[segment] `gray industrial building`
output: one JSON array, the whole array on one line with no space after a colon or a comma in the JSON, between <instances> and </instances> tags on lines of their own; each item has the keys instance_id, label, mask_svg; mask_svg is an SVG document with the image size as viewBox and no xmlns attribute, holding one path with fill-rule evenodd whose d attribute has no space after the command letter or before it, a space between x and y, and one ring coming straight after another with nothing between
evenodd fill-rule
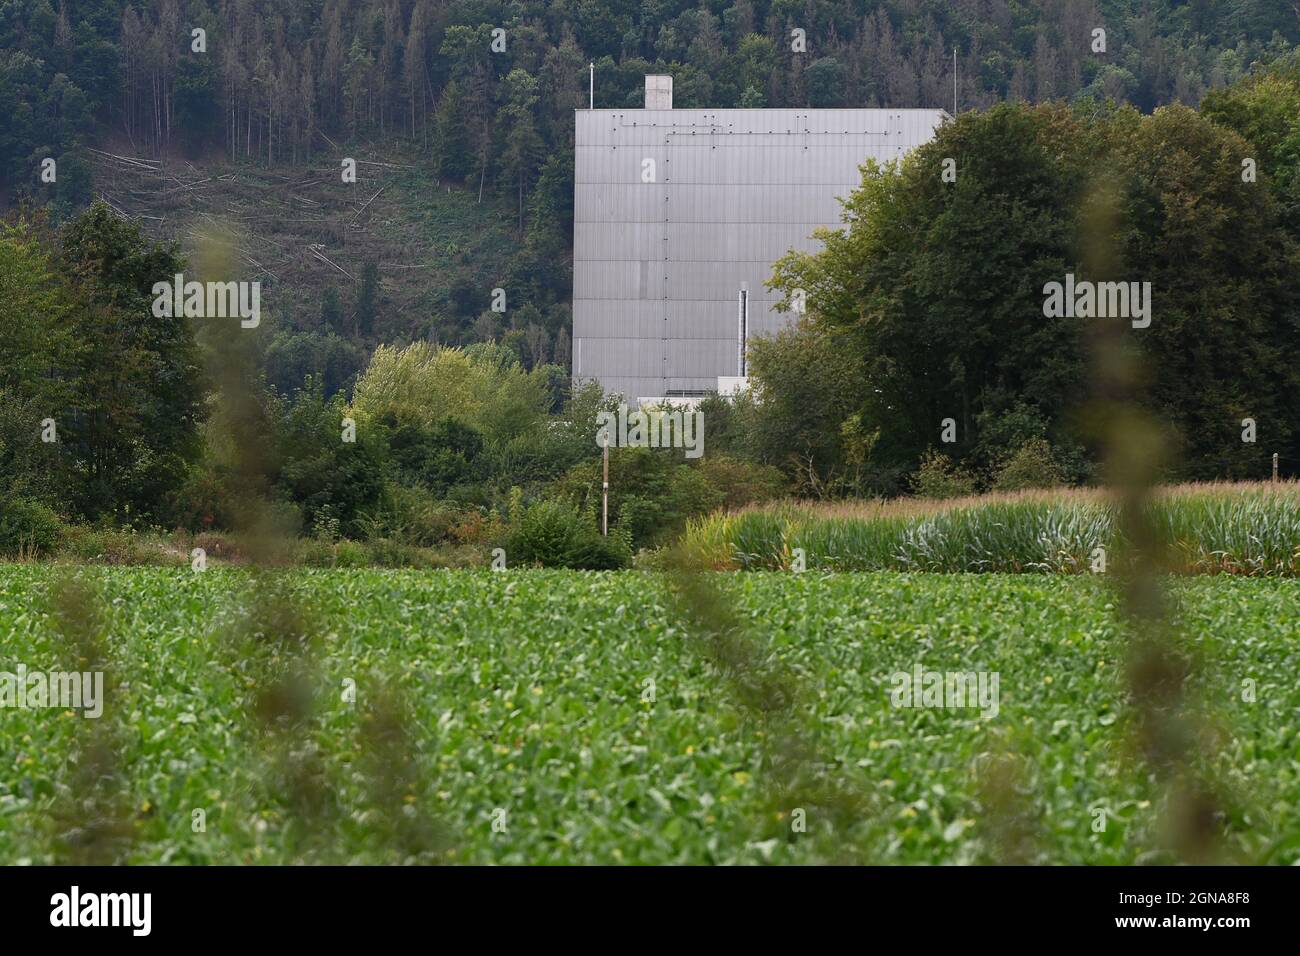
<instances>
[{"instance_id":1,"label":"gray industrial building","mask_svg":"<svg viewBox=\"0 0 1300 956\"><path fill-rule=\"evenodd\" d=\"M868 158L889 162L928 140L949 114L939 109L671 109L671 77L646 77L646 109L582 110L576 112L573 362L574 380L595 380L630 401L695 397L732 386L744 374L744 341L777 330L793 316L772 310L779 297L765 287L773 263L791 249L814 251L820 244L811 238L816 227L840 225L840 199L861 183L859 167Z\"/></svg>"}]
</instances>

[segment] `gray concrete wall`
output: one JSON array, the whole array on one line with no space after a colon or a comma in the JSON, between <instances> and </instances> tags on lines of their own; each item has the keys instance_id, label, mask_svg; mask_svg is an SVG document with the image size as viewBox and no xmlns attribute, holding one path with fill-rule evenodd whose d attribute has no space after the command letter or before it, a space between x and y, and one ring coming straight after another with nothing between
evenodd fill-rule
<instances>
[{"instance_id":1,"label":"gray concrete wall","mask_svg":"<svg viewBox=\"0 0 1300 956\"><path fill-rule=\"evenodd\" d=\"M748 289L750 338L775 331L793 317L771 310L778 297L765 287L773 262L791 249L813 251L821 245L810 237L817 227L840 225L840 199L860 184L859 166L869 157L885 163L928 141L947 114L941 110L703 110L576 110L573 369L575 380L594 379L629 399L716 388L718 376L738 375L738 292ZM654 160L655 182L643 182L643 160Z\"/></svg>"}]
</instances>

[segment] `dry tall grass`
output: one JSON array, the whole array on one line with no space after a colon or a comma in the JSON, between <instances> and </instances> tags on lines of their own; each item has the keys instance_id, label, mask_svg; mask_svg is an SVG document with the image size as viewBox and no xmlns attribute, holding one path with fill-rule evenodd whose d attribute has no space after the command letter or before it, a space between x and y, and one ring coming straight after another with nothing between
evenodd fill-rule
<instances>
[{"instance_id":1,"label":"dry tall grass","mask_svg":"<svg viewBox=\"0 0 1300 956\"><path fill-rule=\"evenodd\" d=\"M989 494L949 500L906 499L832 502L784 501L708 516L689 525L683 543L700 565L718 569L791 568L801 548L808 569L1040 572L1081 573L1097 569L1098 548L1111 560L1126 545L1118 529L1114 496L1103 488L1062 488ZM1209 483L1166 486L1154 491L1148 504L1152 522L1169 554L1169 570L1181 573L1300 574L1300 482L1279 483Z\"/></svg>"}]
</instances>

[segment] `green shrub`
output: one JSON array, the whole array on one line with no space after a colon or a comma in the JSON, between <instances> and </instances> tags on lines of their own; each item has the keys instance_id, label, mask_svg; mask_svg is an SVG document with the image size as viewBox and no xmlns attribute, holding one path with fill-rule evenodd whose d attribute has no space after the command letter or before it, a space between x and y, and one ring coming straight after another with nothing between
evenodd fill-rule
<instances>
[{"instance_id":1,"label":"green shrub","mask_svg":"<svg viewBox=\"0 0 1300 956\"><path fill-rule=\"evenodd\" d=\"M387 450L380 429L357 428L352 441L343 441L342 423L348 412L340 395L325 401L318 379L310 377L290 399L277 399L273 404L276 432L275 439L278 461L274 480L279 492L299 507L307 527L314 527L320 512L339 520L341 533L353 537L361 533L358 520L377 506L383 489Z\"/></svg>"},{"instance_id":2,"label":"green shrub","mask_svg":"<svg viewBox=\"0 0 1300 956\"><path fill-rule=\"evenodd\" d=\"M385 538L411 546L422 547L438 546L454 536L453 531L465 521L461 509L441 501L427 489L390 482L385 485L380 507L359 521L360 529L366 540Z\"/></svg>"},{"instance_id":3,"label":"green shrub","mask_svg":"<svg viewBox=\"0 0 1300 956\"><path fill-rule=\"evenodd\" d=\"M444 417L427 426L400 420L390 412L383 417L382 424L388 431L388 448L394 469L406 485L421 485L442 496L451 486L479 481L483 476L482 458L485 442L480 431L451 417Z\"/></svg>"},{"instance_id":4,"label":"green shrub","mask_svg":"<svg viewBox=\"0 0 1300 956\"><path fill-rule=\"evenodd\" d=\"M250 532L255 536L283 539L295 539L303 533L305 526L303 510L291 500L258 500L246 506L248 527L242 530Z\"/></svg>"},{"instance_id":5,"label":"green shrub","mask_svg":"<svg viewBox=\"0 0 1300 956\"><path fill-rule=\"evenodd\" d=\"M423 567L425 563L421 560L423 553L421 549L406 543L388 538L378 537L364 542L372 566L392 568L415 567Z\"/></svg>"},{"instance_id":6,"label":"green shrub","mask_svg":"<svg viewBox=\"0 0 1300 956\"><path fill-rule=\"evenodd\" d=\"M622 496L618 504L615 515L610 516L611 524L627 536L636 546L643 546L653 541L655 537L667 531L662 518L663 509L659 502L635 495ZM615 510L611 504L611 511Z\"/></svg>"},{"instance_id":7,"label":"green shrub","mask_svg":"<svg viewBox=\"0 0 1300 956\"><path fill-rule=\"evenodd\" d=\"M626 533L635 548L660 545L684 528L688 520L711 512L726 503L727 492L717 486L704 468L683 463L678 450L664 450L633 446L614 450L610 457L610 481L609 514L610 526ZM572 503L580 510L598 514L601 506L602 463L598 459L575 466L560 480L548 487L551 497ZM738 496L745 496L745 490L733 489Z\"/></svg>"},{"instance_id":8,"label":"green shrub","mask_svg":"<svg viewBox=\"0 0 1300 956\"><path fill-rule=\"evenodd\" d=\"M787 493L787 483L780 470L773 466L754 463L720 455L709 455L700 460L698 468L711 485L723 494L722 507L731 510L736 510L747 505L775 500Z\"/></svg>"},{"instance_id":9,"label":"green shrub","mask_svg":"<svg viewBox=\"0 0 1300 956\"><path fill-rule=\"evenodd\" d=\"M24 497L17 497L0 501L0 557L11 558L34 557L50 553L58 546L64 535L64 526L53 510L35 499Z\"/></svg>"},{"instance_id":10,"label":"green shrub","mask_svg":"<svg viewBox=\"0 0 1300 956\"><path fill-rule=\"evenodd\" d=\"M82 526L69 526L66 530L60 553L64 557L87 563L125 566L188 563L189 559L188 551L178 554L165 550L160 541L148 541L132 529L97 528Z\"/></svg>"},{"instance_id":11,"label":"green shrub","mask_svg":"<svg viewBox=\"0 0 1300 956\"><path fill-rule=\"evenodd\" d=\"M334 512L332 506L326 504L316 511L312 521L311 536L316 539L331 544L340 540L341 536L341 522Z\"/></svg>"},{"instance_id":12,"label":"green shrub","mask_svg":"<svg viewBox=\"0 0 1300 956\"><path fill-rule=\"evenodd\" d=\"M517 564L539 564L546 567L599 570L612 570L627 567L631 561L631 546L625 535L614 533L607 537L600 534L593 520L566 503L547 499L527 507L516 524L507 535L506 544L507 561Z\"/></svg>"},{"instance_id":13,"label":"green shrub","mask_svg":"<svg viewBox=\"0 0 1300 956\"><path fill-rule=\"evenodd\" d=\"M942 499L962 497L973 494L975 490L975 481L971 475L954 464L950 458L930 448L923 456L919 468L912 478L912 489L919 498Z\"/></svg>"},{"instance_id":14,"label":"green shrub","mask_svg":"<svg viewBox=\"0 0 1300 956\"><path fill-rule=\"evenodd\" d=\"M335 566L335 549L332 544L318 539L304 539L299 541L294 549L293 559L295 563L308 567L321 568L330 568Z\"/></svg>"},{"instance_id":15,"label":"green shrub","mask_svg":"<svg viewBox=\"0 0 1300 956\"><path fill-rule=\"evenodd\" d=\"M201 532L213 529L227 529L233 526L235 518L235 497L223 477L210 468L196 465L189 470L183 482L172 496L168 513L173 524L188 531Z\"/></svg>"},{"instance_id":16,"label":"green shrub","mask_svg":"<svg viewBox=\"0 0 1300 956\"><path fill-rule=\"evenodd\" d=\"M334 546L337 567L346 568L359 568L368 567L371 563L369 552L365 546L358 542L347 540L338 541Z\"/></svg>"},{"instance_id":17,"label":"green shrub","mask_svg":"<svg viewBox=\"0 0 1300 956\"><path fill-rule=\"evenodd\" d=\"M372 565L371 554L366 545L348 540L334 542L320 538L301 539L293 549L293 561L304 566L320 568L364 568Z\"/></svg>"},{"instance_id":18,"label":"green shrub","mask_svg":"<svg viewBox=\"0 0 1300 956\"><path fill-rule=\"evenodd\" d=\"M997 467L992 487L996 491L1015 491L1027 489L1056 487L1064 483L1063 471L1055 456L1051 445L1042 438L1027 441L1010 454L1001 460Z\"/></svg>"}]
</instances>

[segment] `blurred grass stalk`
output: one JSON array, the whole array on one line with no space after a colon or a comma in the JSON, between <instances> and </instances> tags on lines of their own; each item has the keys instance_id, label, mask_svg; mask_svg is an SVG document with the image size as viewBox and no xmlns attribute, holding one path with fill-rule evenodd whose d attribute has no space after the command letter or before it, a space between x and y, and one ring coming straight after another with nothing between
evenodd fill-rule
<instances>
[{"instance_id":1,"label":"blurred grass stalk","mask_svg":"<svg viewBox=\"0 0 1300 956\"><path fill-rule=\"evenodd\" d=\"M1189 863L1220 863L1226 817L1222 797L1204 769L1212 765L1211 738L1188 696L1194 661L1180 646L1166 589L1167 541L1152 518L1152 492L1167 465L1167 443L1162 425L1144 408L1140 398L1148 382L1143 356L1128 322L1115 317L1093 320L1089 325L1094 395L1081 416L1085 431L1102 447L1105 478L1113 496L1120 549L1107 568L1129 635L1127 677L1138 751L1147 767L1164 789L1163 838L1176 858ZM1121 227L1116 193L1110 184L1096 183L1085 205L1082 231L1084 275L1095 282L1141 279L1125 275L1117 238ZM1159 322L1159 289L1153 291L1153 321Z\"/></svg>"},{"instance_id":2,"label":"blurred grass stalk","mask_svg":"<svg viewBox=\"0 0 1300 956\"><path fill-rule=\"evenodd\" d=\"M249 331L201 324L198 329L215 393L209 426L210 447L228 463L240 506L236 527L247 539L251 570L236 579L244 588L234 598L242 607L238 625L227 634L221 663L246 689L245 722L264 768L250 798L261 825L267 818L282 819L288 844L303 863L345 860L347 770L327 756L352 748L322 748L316 739L329 683L319 663L321 626L294 595L293 582L280 568L296 534L267 504L272 468L272 426L264 406L255 339ZM66 578L52 588L51 603L55 623L79 669L104 670L106 706L101 720L79 722L70 770L52 815L56 859L89 865L126 862L137 823L123 765L130 758L122 725L124 708L92 586L81 578ZM383 862L434 863L450 848L445 829L426 811L431 799L406 723L410 716L395 682L371 682L355 733L364 779L357 817L371 823L376 845L363 848ZM194 259L202 281L237 280L235 232L215 224L211 235L201 239ZM157 807L188 834L192 807ZM242 825L216 820L211 825Z\"/></svg>"},{"instance_id":3,"label":"blurred grass stalk","mask_svg":"<svg viewBox=\"0 0 1300 956\"><path fill-rule=\"evenodd\" d=\"M65 571L52 582L49 595L56 640L66 671L103 672L102 711L100 718L88 720L77 717L71 722L74 733L71 751L50 812L52 856L56 863L97 866L127 863L134 841L138 822L121 755L126 752L121 689L103 628L96 590L82 577Z\"/></svg>"},{"instance_id":4,"label":"blurred grass stalk","mask_svg":"<svg viewBox=\"0 0 1300 956\"><path fill-rule=\"evenodd\" d=\"M227 454L241 505L235 527L249 542L251 562L259 569L252 576L243 635L236 635L236 653L248 654L256 662L248 707L270 783L260 801L281 804L287 815L286 828L309 862L341 859L346 813L343 799L345 768L331 765L325 754L338 752L338 747L322 748L314 739L330 684L319 662L321 625L297 599L283 569L297 533L268 503L274 460L272 422L262 401L263 390L254 332L213 330L206 340L210 374L218 396L212 424L216 446ZM427 810L431 798L406 723L410 716L395 682L369 682L364 685L357 746L365 772L364 807L354 813L372 824L388 863L434 863L451 849L446 829ZM237 276L235 233L218 228L200 246L195 259L203 278L229 281Z\"/></svg>"},{"instance_id":5,"label":"blurred grass stalk","mask_svg":"<svg viewBox=\"0 0 1300 956\"><path fill-rule=\"evenodd\" d=\"M808 816L806 835L796 835L787 822L782 824L785 840L806 839L814 841L819 859L834 864L867 863L848 833L873 811L873 803L866 791L818 752L816 727L810 722L809 690L735 612L709 572L701 570L688 553L678 549L669 560L668 585L671 593L669 604L685 633L723 680L738 710L756 729L762 756L757 781L768 794L769 819L789 820L798 808Z\"/></svg>"}]
</instances>

